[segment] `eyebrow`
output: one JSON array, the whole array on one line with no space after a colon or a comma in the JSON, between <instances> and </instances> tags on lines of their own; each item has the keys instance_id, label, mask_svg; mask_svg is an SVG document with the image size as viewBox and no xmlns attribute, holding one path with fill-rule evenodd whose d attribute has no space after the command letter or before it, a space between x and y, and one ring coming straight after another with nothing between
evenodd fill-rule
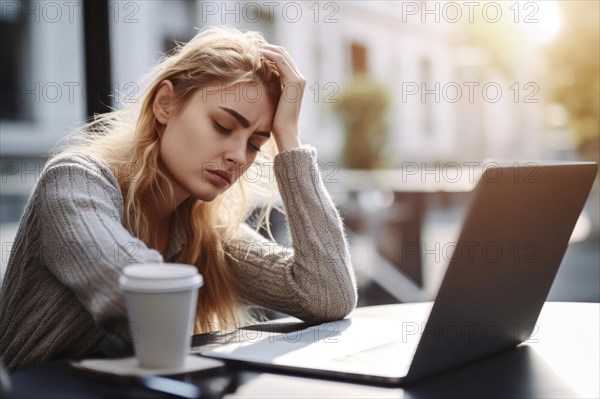
<instances>
[{"instance_id":1,"label":"eyebrow","mask_svg":"<svg viewBox=\"0 0 600 399\"><path fill-rule=\"evenodd\" d=\"M245 128L249 127L250 123L247 118L246 118L242 115L236 111L230 108L220 106L219 109L220 108L227 112L231 115ZM252 133L258 135L260 135L269 138L271 137L271 133L267 131L256 131Z\"/></svg>"}]
</instances>

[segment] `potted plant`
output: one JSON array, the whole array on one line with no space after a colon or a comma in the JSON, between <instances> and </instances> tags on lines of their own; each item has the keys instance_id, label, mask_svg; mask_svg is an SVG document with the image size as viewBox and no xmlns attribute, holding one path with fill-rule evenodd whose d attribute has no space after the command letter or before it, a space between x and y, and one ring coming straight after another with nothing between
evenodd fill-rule
<instances>
[{"instance_id":1,"label":"potted plant","mask_svg":"<svg viewBox=\"0 0 600 399\"><path fill-rule=\"evenodd\" d=\"M340 93L338 101L333 108L334 112L341 117L345 125L346 133L341 158L342 167L353 169L372 169L386 167L390 163L383 156L383 150L385 146L388 131L384 120L385 112L390 102L387 90L378 84L367 74L362 73L354 76L344 87Z\"/></svg>"}]
</instances>

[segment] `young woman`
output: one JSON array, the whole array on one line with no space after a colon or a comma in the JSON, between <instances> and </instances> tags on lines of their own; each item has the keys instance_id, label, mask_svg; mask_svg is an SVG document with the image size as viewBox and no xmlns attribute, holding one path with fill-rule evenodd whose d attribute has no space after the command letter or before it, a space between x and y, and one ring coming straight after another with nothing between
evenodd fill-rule
<instances>
[{"instance_id":1,"label":"young woman","mask_svg":"<svg viewBox=\"0 0 600 399\"><path fill-rule=\"evenodd\" d=\"M252 321L247 308L251 303L310 321L325 321L343 318L355 307L357 298L355 278L340 217L323 184L316 163L316 149L299 143L298 120L305 80L284 48L268 44L259 33L212 27L200 30L190 42L178 48L174 55L164 58L151 73L152 79L138 103L97 117L81 129L82 141L63 149L48 161L23 214L10 257L0 299L0 357L10 372L61 357L82 355L105 349L110 342L122 343L129 348L136 328L128 326L123 296L117 281L127 263L177 262L195 265L204 278L204 286L200 289L194 333L231 328ZM288 220L293 244L289 249L264 238L246 223L262 186L255 182L259 171L263 177L275 177Z\"/></svg>"}]
</instances>

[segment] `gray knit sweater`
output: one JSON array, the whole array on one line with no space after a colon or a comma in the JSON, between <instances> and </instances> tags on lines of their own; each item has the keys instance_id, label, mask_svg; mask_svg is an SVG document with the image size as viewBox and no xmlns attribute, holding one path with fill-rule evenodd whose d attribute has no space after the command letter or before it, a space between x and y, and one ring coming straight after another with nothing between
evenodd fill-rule
<instances>
[{"instance_id":1,"label":"gray knit sweater","mask_svg":"<svg viewBox=\"0 0 600 399\"><path fill-rule=\"evenodd\" d=\"M167 250L162 254L130 235L123 225L123 198L116 180L107 166L87 156L71 155L55 158L48 162L27 204L12 248L0 297L0 355L10 373L58 358L84 355L96 351L108 338L115 337L118 342L130 339L123 296L118 287L118 280L124 266L131 263L174 261L185 244L185 232L175 223ZM239 239L225 244L226 260L236 276L243 300L309 321L326 321L343 318L355 307L357 299L356 282L340 217L324 186L316 164L316 150L311 146L305 145L277 154L274 164L274 172L286 212L293 245L289 248L271 243L245 224L241 225Z\"/></svg>"}]
</instances>

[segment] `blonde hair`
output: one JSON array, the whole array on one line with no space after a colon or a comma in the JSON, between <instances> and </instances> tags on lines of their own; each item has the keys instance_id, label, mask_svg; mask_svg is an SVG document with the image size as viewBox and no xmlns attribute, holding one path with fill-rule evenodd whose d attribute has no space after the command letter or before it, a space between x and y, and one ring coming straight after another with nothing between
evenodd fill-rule
<instances>
[{"instance_id":1,"label":"blonde hair","mask_svg":"<svg viewBox=\"0 0 600 399\"><path fill-rule=\"evenodd\" d=\"M74 152L88 154L106 163L117 179L124 198L124 224L130 233L150 246L156 244L151 227L147 200L164 194L159 187L173 188L159 166L159 151L160 143L153 103L161 82L167 78L173 84L175 113L180 112L197 90L217 85L225 89L238 83L260 82L266 90L269 100L276 107L281 95L281 80L275 64L260 54L259 47L267 42L260 32L242 31L229 27L207 27L198 31L194 38L184 45L177 43L172 55L163 55L156 66L143 78L152 80L137 102L126 105L123 109L93 116L93 120L75 131L75 136L80 142L62 149L56 153ZM235 274L229 269L225 259L224 242L235 237L240 225L249 217L253 209L251 200L268 195L270 200L258 217L257 229L264 224L273 208L273 196L276 186L270 182L249 185L247 181L256 181L242 176L236 183L212 202L204 202L189 196L176 210L176 216L184 226L187 244L176 262L195 265L203 276L205 282L199 293L194 333L206 332L235 327L256 320L240 300ZM274 158L276 151L274 141L270 138L254 161L258 165L265 165ZM266 227L272 239L268 223Z\"/></svg>"}]
</instances>

